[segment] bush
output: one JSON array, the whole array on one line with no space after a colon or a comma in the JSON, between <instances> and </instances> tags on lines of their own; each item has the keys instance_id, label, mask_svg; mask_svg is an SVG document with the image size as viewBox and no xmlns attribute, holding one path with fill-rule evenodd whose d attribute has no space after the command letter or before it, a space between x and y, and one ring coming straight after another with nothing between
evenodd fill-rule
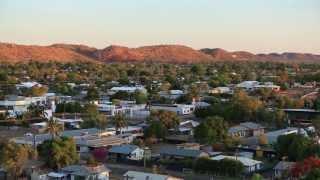
<instances>
[{"instance_id":1,"label":"bush","mask_svg":"<svg viewBox=\"0 0 320 180\"><path fill-rule=\"evenodd\" d=\"M195 172L209 174L214 175L218 175L235 177L239 176L244 171L244 167L242 163L236 160L230 159L224 159L219 161L206 158L200 158L196 160L193 167Z\"/></svg>"}]
</instances>

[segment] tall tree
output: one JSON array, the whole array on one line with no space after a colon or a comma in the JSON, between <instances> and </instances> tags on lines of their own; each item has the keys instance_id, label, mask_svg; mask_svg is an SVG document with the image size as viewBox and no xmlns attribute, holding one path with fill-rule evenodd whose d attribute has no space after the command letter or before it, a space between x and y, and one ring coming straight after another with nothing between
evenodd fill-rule
<instances>
[{"instance_id":1,"label":"tall tree","mask_svg":"<svg viewBox=\"0 0 320 180\"><path fill-rule=\"evenodd\" d=\"M168 111L160 110L158 111L152 111L150 117L149 116L149 121L159 121L168 129L175 128L179 125L180 121L180 119L177 115L176 113Z\"/></svg>"},{"instance_id":2,"label":"tall tree","mask_svg":"<svg viewBox=\"0 0 320 180\"><path fill-rule=\"evenodd\" d=\"M4 169L8 171L9 175L14 179L18 179L18 177L22 174L23 168L26 162L34 157L35 153L30 147L16 144L9 142L11 143L6 143L1 145L0 152L0 165L5 168Z\"/></svg>"},{"instance_id":3,"label":"tall tree","mask_svg":"<svg viewBox=\"0 0 320 180\"><path fill-rule=\"evenodd\" d=\"M79 157L76 149L76 145L73 139L71 138L61 137L63 138L52 139L54 140L48 140L39 145L38 149L40 157L45 161L48 167L56 169L59 169L65 166L73 164L79 161Z\"/></svg>"},{"instance_id":4,"label":"tall tree","mask_svg":"<svg viewBox=\"0 0 320 180\"><path fill-rule=\"evenodd\" d=\"M128 126L127 120L124 114L122 113L116 113L114 117L113 118L113 122L115 126L116 132L117 134L121 133L121 128L124 128Z\"/></svg>"},{"instance_id":5,"label":"tall tree","mask_svg":"<svg viewBox=\"0 0 320 180\"><path fill-rule=\"evenodd\" d=\"M57 121L52 118L51 119L47 121L46 133L47 131L50 135L51 133L52 139L54 139L58 136L61 131L63 131L63 125L58 123Z\"/></svg>"},{"instance_id":6,"label":"tall tree","mask_svg":"<svg viewBox=\"0 0 320 180\"><path fill-rule=\"evenodd\" d=\"M200 123L200 125L195 128L195 132L194 136L198 141L202 143L211 144L219 142L222 142L226 140L228 136L228 131L227 133L228 127L227 121L226 123L223 118L216 116L213 117L207 117L205 121Z\"/></svg>"},{"instance_id":7,"label":"tall tree","mask_svg":"<svg viewBox=\"0 0 320 180\"><path fill-rule=\"evenodd\" d=\"M89 101L97 100L99 97L99 93L97 89L98 88L92 87L90 87L87 92L86 99Z\"/></svg>"}]
</instances>

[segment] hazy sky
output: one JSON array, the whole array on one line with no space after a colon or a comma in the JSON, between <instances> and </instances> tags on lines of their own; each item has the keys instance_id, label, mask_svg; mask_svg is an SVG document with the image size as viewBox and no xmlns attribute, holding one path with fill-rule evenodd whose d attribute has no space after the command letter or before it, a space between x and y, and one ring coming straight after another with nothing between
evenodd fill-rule
<instances>
[{"instance_id":1,"label":"hazy sky","mask_svg":"<svg viewBox=\"0 0 320 180\"><path fill-rule=\"evenodd\" d=\"M85 44L101 48L113 44L133 47L156 44L183 44L197 49L205 47L213 48L218 47L230 50L246 50L254 52L281 52L286 51L307 52L320 54L320 0L0 0L0 41L27 44L47 45L53 43L68 43Z\"/></svg>"}]
</instances>

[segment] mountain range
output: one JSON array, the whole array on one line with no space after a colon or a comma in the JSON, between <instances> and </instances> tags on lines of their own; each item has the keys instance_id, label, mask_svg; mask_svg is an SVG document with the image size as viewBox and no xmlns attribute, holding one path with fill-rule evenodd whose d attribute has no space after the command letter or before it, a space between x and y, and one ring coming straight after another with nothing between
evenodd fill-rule
<instances>
[{"instance_id":1,"label":"mountain range","mask_svg":"<svg viewBox=\"0 0 320 180\"><path fill-rule=\"evenodd\" d=\"M212 49L208 48L196 50L186 46L178 45L164 45L146 46L135 48L131 48L120 46L110 46L103 49L99 49L83 45L63 44L55 44L48 46L22 45L7 43L0 43L0 61L4 61L16 63L18 62L37 61L46 62L50 61L67 62L81 61L110 62L147 62L152 61L152 62L175 63L194 63L203 62L224 61L228 60L237 61L284 61L315 62L320 62L320 55L304 53L292 53L294 52L282 53L256 54L244 51L235 51L231 52L223 49L217 48Z\"/></svg>"}]
</instances>

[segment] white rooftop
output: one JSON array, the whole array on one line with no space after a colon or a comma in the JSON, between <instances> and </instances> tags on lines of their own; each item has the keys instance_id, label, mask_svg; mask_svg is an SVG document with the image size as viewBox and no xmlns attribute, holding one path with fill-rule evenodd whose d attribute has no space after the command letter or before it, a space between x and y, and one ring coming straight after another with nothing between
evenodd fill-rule
<instances>
[{"instance_id":1,"label":"white rooftop","mask_svg":"<svg viewBox=\"0 0 320 180\"><path fill-rule=\"evenodd\" d=\"M22 82L19 84L16 85L19 87L32 88L34 86L40 86L42 85L36 82L32 81L33 82Z\"/></svg>"},{"instance_id":2,"label":"white rooftop","mask_svg":"<svg viewBox=\"0 0 320 180\"><path fill-rule=\"evenodd\" d=\"M122 176L127 177L129 178L127 179L134 180L168 180L169 178L171 179L180 180L180 178L174 178L170 176L166 175L155 174L153 173L148 173L136 171L128 171Z\"/></svg>"},{"instance_id":3,"label":"white rooftop","mask_svg":"<svg viewBox=\"0 0 320 180\"><path fill-rule=\"evenodd\" d=\"M263 164L261 163L263 162L259 161L245 157L235 156L230 156L220 155L210 158L213 160L231 159L240 161L243 165L247 167L254 166L258 164Z\"/></svg>"}]
</instances>

